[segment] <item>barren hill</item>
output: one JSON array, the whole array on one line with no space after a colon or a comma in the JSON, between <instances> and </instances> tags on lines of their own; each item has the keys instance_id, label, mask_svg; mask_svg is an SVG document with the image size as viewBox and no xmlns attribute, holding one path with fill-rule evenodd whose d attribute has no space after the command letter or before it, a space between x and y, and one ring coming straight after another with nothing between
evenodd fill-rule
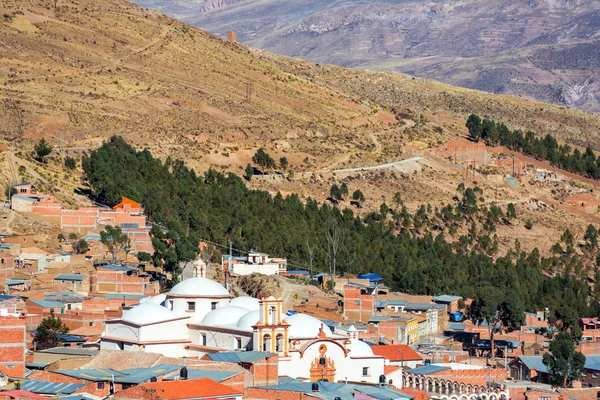
<instances>
[{"instance_id":1,"label":"barren hill","mask_svg":"<svg viewBox=\"0 0 600 400\"><path fill-rule=\"evenodd\" d=\"M368 199L360 213L378 209L383 200L392 205L394 193L400 191L408 207L416 207L426 201L437 207L453 198L457 184L465 179L464 169L452 167L447 159L434 156L411 160L452 138L465 135L465 118L472 113L504 122L512 129L533 129L537 134L551 133L566 142L600 149L600 116L577 110L530 101L514 96L496 95L396 73L374 73L306 62L224 41L212 35L151 10L145 10L123 0L58 0L56 10L51 1L25 0L0 0L0 133L16 149L31 149L33 142L43 136L58 147L62 137L68 154L93 148L112 134L120 134L135 145L150 147L153 154L181 159L201 172L210 166L241 173L258 147L263 147L276 159L286 156L295 177L269 176L252 179L251 187L325 200L333 183L347 182L351 190L361 189ZM524 246L535 246L544 240L550 242L559 236L563 227L572 224L577 232L585 230L587 214L574 219L562 211L540 211L535 198L563 200L569 194L589 190L568 180L556 187L536 184L521 190L508 187L501 172L487 178L481 171L477 183L502 200L523 203L522 216L540 222L532 231L509 227L499 236L506 247L521 237ZM29 165L19 177L30 180L35 172L53 185L71 188L81 184L77 174L66 172L58 156L43 166L22 154L9 152L19 160L6 158L7 169L15 182L15 169ZM364 172L356 167L384 165Z\"/></svg>"},{"instance_id":2,"label":"barren hill","mask_svg":"<svg viewBox=\"0 0 600 400\"><path fill-rule=\"evenodd\" d=\"M253 46L312 61L373 70L392 70L443 81L452 84L496 93L519 94L542 101L564 104L590 111L600 112L600 88L597 82L600 72L598 57L600 3L593 0L512 0L501 2L490 0L451 1L397 0L331 0L290 2L271 0L254 0L190 2L186 0L134 0L140 5L154 7L213 33L222 35L229 30L237 31L239 40Z\"/></svg>"}]
</instances>

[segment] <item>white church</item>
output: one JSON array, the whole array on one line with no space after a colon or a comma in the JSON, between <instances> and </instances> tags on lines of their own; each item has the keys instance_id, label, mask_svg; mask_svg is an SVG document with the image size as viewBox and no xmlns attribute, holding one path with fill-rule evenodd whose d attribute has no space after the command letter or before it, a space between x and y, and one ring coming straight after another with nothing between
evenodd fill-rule
<instances>
[{"instance_id":1,"label":"white church","mask_svg":"<svg viewBox=\"0 0 600 400\"><path fill-rule=\"evenodd\" d=\"M316 318L305 314L284 315L282 300L271 297L260 300L250 297L233 297L224 287L215 281L202 277L194 277L185 280L174 286L170 292L146 299L138 305L124 312L121 318L107 321L101 341L101 349L160 353L170 357L201 357L208 353L227 351L264 351L278 354L279 364L279 375L308 380L348 381L376 383L384 372L384 358L374 355L369 345L358 340L358 333L351 328L347 336L334 335L329 328Z\"/></svg>"}]
</instances>

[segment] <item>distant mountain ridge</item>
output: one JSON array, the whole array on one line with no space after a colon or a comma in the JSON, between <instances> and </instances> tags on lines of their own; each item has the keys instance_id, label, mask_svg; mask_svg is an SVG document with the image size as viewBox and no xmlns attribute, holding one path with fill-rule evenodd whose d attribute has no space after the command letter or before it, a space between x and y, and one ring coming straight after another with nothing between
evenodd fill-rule
<instances>
[{"instance_id":1,"label":"distant mountain ridge","mask_svg":"<svg viewBox=\"0 0 600 400\"><path fill-rule=\"evenodd\" d=\"M600 84L596 83L600 77L600 2L593 0L507 0L500 3L494 0L452 1L446 2L411 0L372 1L368 0L307 0L300 2L273 0L207 0L191 3L187 0L134 0L141 6L154 8L221 36L231 29L238 33L238 40L252 46L315 62L381 71L388 70L408 73L470 88L498 93L515 94L542 101L562 104L600 113Z\"/></svg>"}]
</instances>

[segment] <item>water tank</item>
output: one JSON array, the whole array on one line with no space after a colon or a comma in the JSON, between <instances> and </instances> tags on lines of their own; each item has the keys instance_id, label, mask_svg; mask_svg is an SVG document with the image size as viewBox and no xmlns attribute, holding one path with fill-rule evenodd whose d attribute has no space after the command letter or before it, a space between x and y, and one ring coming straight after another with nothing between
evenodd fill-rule
<instances>
[{"instance_id":1,"label":"water tank","mask_svg":"<svg viewBox=\"0 0 600 400\"><path fill-rule=\"evenodd\" d=\"M429 365L431 364L431 360L429 359L427 359L424 361L424 365Z\"/></svg>"},{"instance_id":2,"label":"water tank","mask_svg":"<svg viewBox=\"0 0 600 400\"><path fill-rule=\"evenodd\" d=\"M182 367L180 371L180 379L182 380L186 380L188 377L188 371L186 367Z\"/></svg>"},{"instance_id":3,"label":"water tank","mask_svg":"<svg viewBox=\"0 0 600 400\"><path fill-rule=\"evenodd\" d=\"M151 377L150 380L150 382L157 382L157 377Z\"/></svg>"},{"instance_id":4,"label":"water tank","mask_svg":"<svg viewBox=\"0 0 600 400\"><path fill-rule=\"evenodd\" d=\"M386 379L385 375L381 374L383 375L380 375L379 379L379 383L383 385L386 383Z\"/></svg>"}]
</instances>

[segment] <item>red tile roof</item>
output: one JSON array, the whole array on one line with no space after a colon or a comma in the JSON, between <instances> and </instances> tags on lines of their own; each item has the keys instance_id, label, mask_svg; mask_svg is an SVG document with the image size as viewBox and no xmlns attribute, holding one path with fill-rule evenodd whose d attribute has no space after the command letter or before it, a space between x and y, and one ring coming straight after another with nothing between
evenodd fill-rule
<instances>
[{"instance_id":1,"label":"red tile roof","mask_svg":"<svg viewBox=\"0 0 600 400\"><path fill-rule=\"evenodd\" d=\"M399 392L412 396L414 396L412 400L429 400L429 398L426 392L425 391L406 388L401 388L403 389L398 389Z\"/></svg>"},{"instance_id":2,"label":"red tile roof","mask_svg":"<svg viewBox=\"0 0 600 400\"><path fill-rule=\"evenodd\" d=\"M384 366L384 375L387 375L401 368L400 366L393 366L387 365L389 366Z\"/></svg>"},{"instance_id":3,"label":"red tile roof","mask_svg":"<svg viewBox=\"0 0 600 400\"><path fill-rule=\"evenodd\" d=\"M398 344L396 345L386 345L372 346L371 349L375 355L382 356L387 359L391 361L419 361L424 359L421 356L407 345Z\"/></svg>"},{"instance_id":4,"label":"red tile roof","mask_svg":"<svg viewBox=\"0 0 600 400\"><path fill-rule=\"evenodd\" d=\"M595 324L599 324L597 318L581 318L582 323L587 325L587 324L591 323Z\"/></svg>"},{"instance_id":5,"label":"red tile roof","mask_svg":"<svg viewBox=\"0 0 600 400\"><path fill-rule=\"evenodd\" d=\"M184 380L156 382L140 384L146 389L153 389L157 395L168 400L186 399L221 396L228 395L242 395L239 391L233 389L228 386L219 383L207 378L194 379L193 384Z\"/></svg>"}]
</instances>

